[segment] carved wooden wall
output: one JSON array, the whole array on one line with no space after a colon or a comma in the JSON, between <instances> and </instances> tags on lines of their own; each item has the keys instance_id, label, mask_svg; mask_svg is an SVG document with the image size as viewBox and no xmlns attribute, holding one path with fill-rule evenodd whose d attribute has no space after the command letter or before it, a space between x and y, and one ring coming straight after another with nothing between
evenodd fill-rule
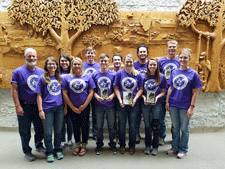
<instances>
[{"instance_id":1,"label":"carved wooden wall","mask_svg":"<svg viewBox=\"0 0 225 169\"><path fill-rule=\"evenodd\" d=\"M178 53L183 48L191 48L193 53L190 66L198 71L204 86L202 89L206 92L220 92L221 88L225 89L225 48L223 47L225 42L223 33L224 23L224 4L218 0L210 2L206 2L198 0L188 0L178 14L174 12L129 12L117 11L116 3L110 0L75 0L77 1L69 0L14 0L8 9L8 13L0 13L0 88L10 88L10 83L12 71L16 68L24 64L23 53L27 47L31 47L37 50L38 56L38 66L43 68L43 62L47 57L52 56L58 59L61 53L65 53L82 58L86 62L84 51L87 46L93 46L96 50L96 61L101 53L107 53L111 58L114 53L119 53L123 56L129 53L133 54L137 61L136 50L138 45L143 43L149 46L149 58L166 56L167 52L166 47L169 40L174 39L178 41Z\"/></svg>"}]
</instances>

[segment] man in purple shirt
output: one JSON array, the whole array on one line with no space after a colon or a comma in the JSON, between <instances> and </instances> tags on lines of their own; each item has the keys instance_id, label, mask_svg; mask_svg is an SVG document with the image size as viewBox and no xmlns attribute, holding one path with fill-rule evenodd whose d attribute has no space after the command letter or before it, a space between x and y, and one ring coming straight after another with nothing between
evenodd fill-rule
<instances>
[{"instance_id":1,"label":"man in purple shirt","mask_svg":"<svg viewBox=\"0 0 225 169\"><path fill-rule=\"evenodd\" d=\"M32 148L28 145L31 137L31 122L33 122L35 133L34 137L35 145L37 151L45 153L45 149L42 144L43 136L43 129L42 122L39 116L36 95L35 90L37 86L37 81L40 75L41 75L45 72L40 68L35 66L37 61L37 51L31 48L27 48L24 53L24 57L26 64L14 70L12 77L11 84L11 91L13 100L15 104L16 111L18 120L19 132L21 138L22 146L23 151L25 155L25 158L29 161L34 161L35 159L34 155L31 152Z\"/></svg>"},{"instance_id":2,"label":"man in purple shirt","mask_svg":"<svg viewBox=\"0 0 225 169\"><path fill-rule=\"evenodd\" d=\"M178 42L174 40L170 40L167 44L167 48L168 54L167 56L160 59L159 58L159 63L160 71L165 77L167 81L169 79L171 75L173 70L179 68L180 66L178 57L176 55L177 48L178 46ZM167 91L166 93L162 98L162 109L159 121L160 122L159 139L159 145L163 146L164 144L164 140L166 136L166 130L165 117L166 111L165 107L166 103ZM166 90L168 90L168 85L167 88Z\"/></svg>"},{"instance_id":3,"label":"man in purple shirt","mask_svg":"<svg viewBox=\"0 0 225 169\"><path fill-rule=\"evenodd\" d=\"M87 61L83 63L83 68L86 74L92 75L95 71L100 69L101 68L99 63L95 62L94 57L95 59L96 53L95 55L95 50L91 47L87 47L85 51L86 54L85 54L87 58ZM96 132L97 130L97 125L95 113L95 108L94 99L92 99L91 102L92 119L92 127L93 139L96 140L97 136Z\"/></svg>"},{"instance_id":4,"label":"man in purple shirt","mask_svg":"<svg viewBox=\"0 0 225 169\"><path fill-rule=\"evenodd\" d=\"M95 150L96 151L96 155L100 155L104 144L103 141L103 131L104 119L104 115L106 115L108 127L109 134L109 138L110 142L108 143L114 155L115 154L117 153L116 144L114 141L115 135L116 137L115 120L115 103L113 99L115 95L114 92L113 88L113 84L116 73L113 71L109 69L109 66L110 60L109 56L105 54L101 54L99 57L99 62L101 66L100 70L99 70L92 74L92 77L94 81L96 86L96 91L95 89L94 96L95 106L96 110L95 110L97 122L97 146Z\"/></svg>"},{"instance_id":5,"label":"man in purple shirt","mask_svg":"<svg viewBox=\"0 0 225 169\"><path fill-rule=\"evenodd\" d=\"M122 60L122 56L120 54L116 53L117 54L114 54L112 58L113 66L113 71L116 72L120 70L121 68Z\"/></svg>"},{"instance_id":6,"label":"man in purple shirt","mask_svg":"<svg viewBox=\"0 0 225 169\"><path fill-rule=\"evenodd\" d=\"M137 51L137 55L139 59L134 65L134 68L140 72L143 77L144 77L145 73L147 70L147 60L148 62L147 58L149 53L147 45L143 44L142 44L138 46ZM136 144L139 144L141 139L140 132L141 115L141 108L137 115L136 133ZM138 99L140 100L140 106L143 101L142 102L142 98Z\"/></svg>"}]
</instances>

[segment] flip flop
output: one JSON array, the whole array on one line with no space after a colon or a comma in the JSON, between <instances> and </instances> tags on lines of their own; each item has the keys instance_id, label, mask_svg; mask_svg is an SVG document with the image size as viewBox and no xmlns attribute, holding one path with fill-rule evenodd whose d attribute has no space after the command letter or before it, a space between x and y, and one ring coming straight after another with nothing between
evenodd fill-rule
<instances>
[{"instance_id":1,"label":"flip flop","mask_svg":"<svg viewBox=\"0 0 225 169\"><path fill-rule=\"evenodd\" d=\"M84 147L82 147L79 153L79 156L83 156L87 153L87 149Z\"/></svg>"},{"instance_id":2,"label":"flip flop","mask_svg":"<svg viewBox=\"0 0 225 169\"><path fill-rule=\"evenodd\" d=\"M73 150L72 155L77 156L79 153L81 149L81 147L77 147Z\"/></svg>"}]
</instances>

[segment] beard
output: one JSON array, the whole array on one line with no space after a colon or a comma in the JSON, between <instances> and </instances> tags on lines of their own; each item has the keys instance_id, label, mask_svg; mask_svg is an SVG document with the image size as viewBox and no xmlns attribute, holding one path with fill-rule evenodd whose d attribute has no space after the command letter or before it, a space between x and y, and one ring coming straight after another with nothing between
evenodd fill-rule
<instances>
[{"instance_id":1,"label":"beard","mask_svg":"<svg viewBox=\"0 0 225 169\"><path fill-rule=\"evenodd\" d=\"M32 66L31 67L36 65L37 61L31 62L26 61L26 63L28 66Z\"/></svg>"}]
</instances>

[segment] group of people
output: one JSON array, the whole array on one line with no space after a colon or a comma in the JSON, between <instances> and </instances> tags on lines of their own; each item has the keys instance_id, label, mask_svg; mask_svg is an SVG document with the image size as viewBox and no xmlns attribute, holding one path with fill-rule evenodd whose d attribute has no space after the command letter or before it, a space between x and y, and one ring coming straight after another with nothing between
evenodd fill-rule
<instances>
[{"instance_id":1,"label":"group of people","mask_svg":"<svg viewBox=\"0 0 225 169\"><path fill-rule=\"evenodd\" d=\"M37 150L46 154L47 162L54 162L54 155L58 160L63 159L63 148L65 141L65 131L62 136L62 129L65 125L65 121L70 124L68 119L71 119L73 128L68 133L68 145L72 146L72 133L74 133L75 142L76 146L72 153L75 156L84 156L87 152L87 148L89 133L89 116L92 111L93 137L96 141L96 155L101 155L104 144L103 127L105 114L106 117L109 135L109 145L113 154L117 154L116 141L116 137L119 136L119 152L123 155L126 151L126 126L127 120L129 125L129 152L132 156L135 152L135 144L140 143L140 136L139 132L140 128L141 116L143 115L145 127L145 154L154 156L158 155L158 149L159 145L163 145L166 134L165 115L168 110L170 113L172 124L172 148L165 152L169 155L176 154L178 158L183 158L188 151L189 127L189 121L192 116L197 96L197 90L202 87L201 81L197 72L188 66L191 56L191 49L183 48L177 57L176 54L178 43L174 40L170 40L167 45L168 55L158 60L155 58L147 59L149 52L147 46L143 44L138 46L137 51L137 57L140 59L135 63L134 56L128 53L124 58L119 54L114 54L112 58L113 66L113 70L109 70L110 57L104 53L99 56L99 64L95 60L95 50L91 47L87 47L86 52L87 62L83 63L81 59L77 57L71 57L65 54L61 55L58 62L54 57L48 57L45 61L44 70L36 66L37 58L37 54L35 50L31 48L26 49L24 56L26 64L18 68L13 72L11 84L12 95L16 109L23 152L29 161L35 160L34 156L31 152L31 147L29 147L31 122L33 122L35 133L35 146ZM53 131L54 127L54 147L52 142ZM121 70L122 60L125 68ZM44 137L45 149L42 142Z\"/></svg>"}]
</instances>

